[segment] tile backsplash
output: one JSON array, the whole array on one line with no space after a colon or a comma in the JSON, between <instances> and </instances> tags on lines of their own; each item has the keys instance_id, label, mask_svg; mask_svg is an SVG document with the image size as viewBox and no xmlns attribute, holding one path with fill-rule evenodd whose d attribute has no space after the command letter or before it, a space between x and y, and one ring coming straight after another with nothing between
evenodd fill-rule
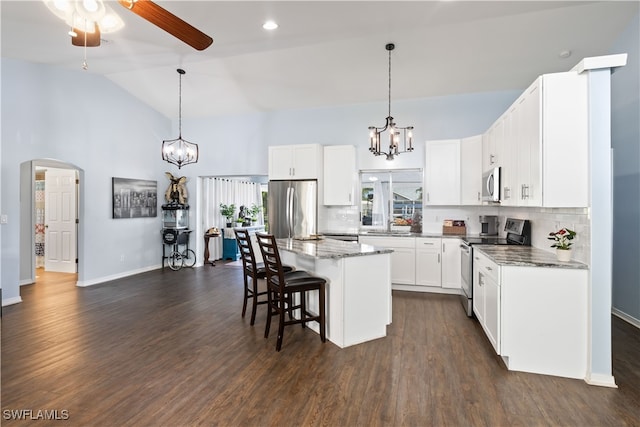
<instances>
[{"instance_id":1,"label":"tile backsplash","mask_svg":"<svg viewBox=\"0 0 640 427\"><path fill-rule=\"evenodd\" d=\"M590 257L590 231L589 208L566 208L512 207L492 206L434 207L428 206L423 208L423 220L422 225L423 233L441 233L444 219L465 220L467 228L467 234L479 234L481 230L479 215L496 215L500 218L498 227L501 236L505 237L504 226L506 218L528 219L531 223L532 235L532 246L552 253L556 250L550 247L553 242L547 239L550 232L566 227L576 231L577 235L573 242L573 259L588 264ZM357 207L336 207L321 206L319 214L319 231L333 231L356 232L359 227L360 213Z\"/></svg>"}]
</instances>

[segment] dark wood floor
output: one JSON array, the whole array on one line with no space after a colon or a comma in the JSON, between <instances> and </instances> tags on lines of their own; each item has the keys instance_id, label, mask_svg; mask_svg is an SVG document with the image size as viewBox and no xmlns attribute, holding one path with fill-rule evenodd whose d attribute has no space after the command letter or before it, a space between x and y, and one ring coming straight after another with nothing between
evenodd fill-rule
<instances>
[{"instance_id":1,"label":"dark wood floor","mask_svg":"<svg viewBox=\"0 0 640 427\"><path fill-rule=\"evenodd\" d=\"M636 426L640 425L640 331L622 321L613 318L614 361L613 370L619 389L588 386L584 381L506 371L476 322L466 318L457 298L446 295L394 292L393 321L386 338L341 350L330 342L323 344L314 332L297 327L287 329L282 352L275 352L275 333L268 339L263 339L264 313L261 309L255 327L249 326L249 317L241 318L241 268L217 263L217 267L155 271L87 288L77 288L69 280L50 278L45 282L22 287L23 303L4 308L2 323L2 425L109 426L252 426L256 425L311 426ZM7 421L7 410L58 411L69 416L68 421Z\"/></svg>"}]
</instances>

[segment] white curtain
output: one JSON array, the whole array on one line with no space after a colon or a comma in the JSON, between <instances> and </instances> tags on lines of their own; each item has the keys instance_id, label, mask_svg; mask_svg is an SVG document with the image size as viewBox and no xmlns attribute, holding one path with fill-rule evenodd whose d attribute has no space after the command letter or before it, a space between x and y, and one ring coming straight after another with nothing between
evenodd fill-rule
<instances>
[{"instance_id":1,"label":"white curtain","mask_svg":"<svg viewBox=\"0 0 640 427\"><path fill-rule=\"evenodd\" d=\"M254 204L262 208L262 200L260 184L227 178L203 178L203 218L205 230L212 227L216 227L222 230L226 227L226 219L220 214L220 204L234 204L236 208L235 216L237 217L240 206L245 206L248 210ZM210 260L214 260L221 259L223 254L222 247L223 243L221 238L214 238L209 241ZM258 216L257 225L263 225L264 221L262 213L264 209L261 210Z\"/></svg>"},{"instance_id":2,"label":"white curtain","mask_svg":"<svg viewBox=\"0 0 640 427\"><path fill-rule=\"evenodd\" d=\"M386 227L387 219L387 212L385 192L382 185L379 181L375 181L373 187L373 197L372 220L372 225Z\"/></svg>"}]
</instances>

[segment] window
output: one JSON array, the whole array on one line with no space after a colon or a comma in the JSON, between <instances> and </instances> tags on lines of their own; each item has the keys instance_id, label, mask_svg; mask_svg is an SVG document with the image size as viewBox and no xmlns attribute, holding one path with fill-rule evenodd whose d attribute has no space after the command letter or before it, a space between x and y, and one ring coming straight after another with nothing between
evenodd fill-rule
<instances>
[{"instance_id":1,"label":"window","mask_svg":"<svg viewBox=\"0 0 640 427\"><path fill-rule=\"evenodd\" d=\"M412 226L421 225L422 215L422 191L423 174L421 169L406 169L404 170L370 171L361 171L360 175L361 189L361 226L382 229L402 227L410 228Z\"/></svg>"}]
</instances>

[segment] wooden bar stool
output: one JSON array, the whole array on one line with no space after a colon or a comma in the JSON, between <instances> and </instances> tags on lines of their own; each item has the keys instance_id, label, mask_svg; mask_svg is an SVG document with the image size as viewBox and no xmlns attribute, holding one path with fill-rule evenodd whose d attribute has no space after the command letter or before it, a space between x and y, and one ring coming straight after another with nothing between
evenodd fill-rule
<instances>
[{"instance_id":1,"label":"wooden bar stool","mask_svg":"<svg viewBox=\"0 0 640 427\"><path fill-rule=\"evenodd\" d=\"M307 322L314 321L319 323L321 341L326 343L325 316L325 286L326 280L322 278L301 270L285 273L274 236L269 234L256 232L266 271L269 311L265 331L265 338L268 338L272 316L277 314L279 320L276 350L280 351L282 345L284 326L301 323L304 329ZM318 291L319 297L319 314L309 313L306 306L306 293L311 291ZM293 305L293 294L299 294L300 301L299 305ZM293 311L300 309L300 319L293 318ZM284 320L287 313L289 320Z\"/></svg>"},{"instance_id":2,"label":"wooden bar stool","mask_svg":"<svg viewBox=\"0 0 640 427\"><path fill-rule=\"evenodd\" d=\"M258 305L268 303L268 299L266 299L267 290L260 292L258 289L258 279L266 279L266 272L264 264L256 262L255 255L249 233L245 228L234 228L234 232L243 264L244 282L244 297L242 313L242 317L245 316L248 300L252 299L252 311L250 325L254 325ZM294 269L289 266L283 266L284 272L290 272ZM265 300L259 298L264 295Z\"/></svg>"}]
</instances>

